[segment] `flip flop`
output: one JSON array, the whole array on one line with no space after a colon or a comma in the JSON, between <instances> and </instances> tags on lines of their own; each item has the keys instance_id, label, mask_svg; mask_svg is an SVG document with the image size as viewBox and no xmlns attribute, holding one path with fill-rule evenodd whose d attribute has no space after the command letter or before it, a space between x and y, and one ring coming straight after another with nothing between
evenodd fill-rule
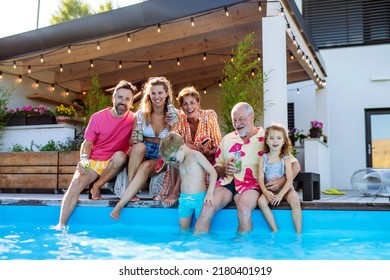
<instances>
[{"instance_id":1,"label":"flip flop","mask_svg":"<svg viewBox=\"0 0 390 280\"><path fill-rule=\"evenodd\" d=\"M345 193L345 191L340 191L336 189L327 189L329 190L325 190L321 193L328 195L344 195Z\"/></svg>"}]
</instances>

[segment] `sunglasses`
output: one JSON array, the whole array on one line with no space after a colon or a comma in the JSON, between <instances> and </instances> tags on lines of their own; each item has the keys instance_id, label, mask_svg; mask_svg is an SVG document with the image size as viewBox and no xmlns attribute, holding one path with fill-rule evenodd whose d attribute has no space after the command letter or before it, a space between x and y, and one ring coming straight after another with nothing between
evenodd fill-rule
<instances>
[{"instance_id":1,"label":"sunglasses","mask_svg":"<svg viewBox=\"0 0 390 280\"><path fill-rule=\"evenodd\" d=\"M165 159L163 160L170 162L178 163L178 161L176 157L177 151L179 150L177 150L172 157Z\"/></svg>"}]
</instances>

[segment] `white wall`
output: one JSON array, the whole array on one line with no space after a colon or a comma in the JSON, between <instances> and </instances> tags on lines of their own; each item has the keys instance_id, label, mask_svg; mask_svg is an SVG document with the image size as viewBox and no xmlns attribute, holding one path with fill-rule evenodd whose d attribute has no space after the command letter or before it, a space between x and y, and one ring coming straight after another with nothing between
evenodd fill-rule
<instances>
[{"instance_id":1,"label":"white wall","mask_svg":"<svg viewBox=\"0 0 390 280\"><path fill-rule=\"evenodd\" d=\"M350 176L357 170L366 167L365 148L365 130L364 109L369 108L381 108L390 107L390 81L378 82L370 81L374 77L386 77L390 79L389 57L390 51L390 44L382 45L334 49L321 51L323 57L326 62L328 74L327 81L327 90L329 97L329 120L331 125L329 136L329 142L331 146L331 167L332 183L336 186L350 186Z\"/></svg>"},{"instance_id":2,"label":"white wall","mask_svg":"<svg viewBox=\"0 0 390 280\"><path fill-rule=\"evenodd\" d=\"M390 44L369 46L327 49L321 50L321 54L326 64L327 73L325 94L327 94L328 118L325 131L328 136L328 143L330 151L330 167L331 187L343 189L350 189L350 177L357 170L366 167L365 140L365 129L364 110L368 108L390 108L390 80L385 81L371 81L372 78L390 78L390 60L389 56L390 50ZM312 111L316 98L322 101L322 98L309 87L305 89L300 89L301 93L298 97L293 90L303 84L289 85L289 102L295 102L296 126L300 128L309 128L304 126L319 113Z\"/></svg>"},{"instance_id":3,"label":"white wall","mask_svg":"<svg viewBox=\"0 0 390 280\"><path fill-rule=\"evenodd\" d=\"M26 76L22 76L22 82L18 82L18 77L13 75L3 73L3 76L0 80L0 87L10 87L14 88L13 97L10 102L8 106L9 109L14 109L18 107L29 106L29 105L36 106L42 104L49 107L54 111L56 107L56 105L48 102L36 100L27 99L26 96L38 93L41 95L46 95L52 98L63 102L72 103L74 99L79 99L78 95L71 92L66 96L65 90L57 86L54 91L51 90L51 86L47 84L40 83L38 89L35 85L35 80L30 79Z\"/></svg>"}]
</instances>

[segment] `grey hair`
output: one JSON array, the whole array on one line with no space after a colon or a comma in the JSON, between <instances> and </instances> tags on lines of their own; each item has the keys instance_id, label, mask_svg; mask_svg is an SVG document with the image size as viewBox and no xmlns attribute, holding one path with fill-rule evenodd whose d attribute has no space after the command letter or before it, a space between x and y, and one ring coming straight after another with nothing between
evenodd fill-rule
<instances>
[{"instance_id":1,"label":"grey hair","mask_svg":"<svg viewBox=\"0 0 390 280\"><path fill-rule=\"evenodd\" d=\"M234 112L240 108L240 107L244 107L245 110L248 114L248 116L253 115L254 115L254 111L252 106L248 103L244 102L240 102L238 103L232 108L231 113L231 118L233 119L234 115L233 117Z\"/></svg>"}]
</instances>

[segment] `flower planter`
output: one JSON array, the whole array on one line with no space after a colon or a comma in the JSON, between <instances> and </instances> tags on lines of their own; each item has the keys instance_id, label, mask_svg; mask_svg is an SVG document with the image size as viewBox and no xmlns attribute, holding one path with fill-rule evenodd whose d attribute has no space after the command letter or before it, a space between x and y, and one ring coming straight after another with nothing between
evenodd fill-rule
<instances>
[{"instance_id":1,"label":"flower planter","mask_svg":"<svg viewBox=\"0 0 390 280\"><path fill-rule=\"evenodd\" d=\"M310 137L313 138L320 138L321 136L321 131L319 130L311 129L310 132Z\"/></svg>"},{"instance_id":2,"label":"flower planter","mask_svg":"<svg viewBox=\"0 0 390 280\"><path fill-rule=\"evenodd\" d=\"M56 116L56 120L57 124L63 124L78 125L82 124L82 120L67 116Z\"/></svg>"},{"instance_id":3,"label":"flower planter","mask_svg":"<svg viewBox=\"0 0 390 280\"><path fill-rule=\"evenodd\" d=\"M57 124L55 116L27 116L26 121L26 125L35 125L52 124Z\"/></svg>"},{"instance_id":4,"label":"flower planter","mask_svg":"<svg viewBox=\"0 0 390 280\"><path fill-rule=\"evenodd\" d=\"M26 125L26 117L24 116L12 116L8 119L7 124L7 126L21 126Z\"/></svg>"}]
</instances>

